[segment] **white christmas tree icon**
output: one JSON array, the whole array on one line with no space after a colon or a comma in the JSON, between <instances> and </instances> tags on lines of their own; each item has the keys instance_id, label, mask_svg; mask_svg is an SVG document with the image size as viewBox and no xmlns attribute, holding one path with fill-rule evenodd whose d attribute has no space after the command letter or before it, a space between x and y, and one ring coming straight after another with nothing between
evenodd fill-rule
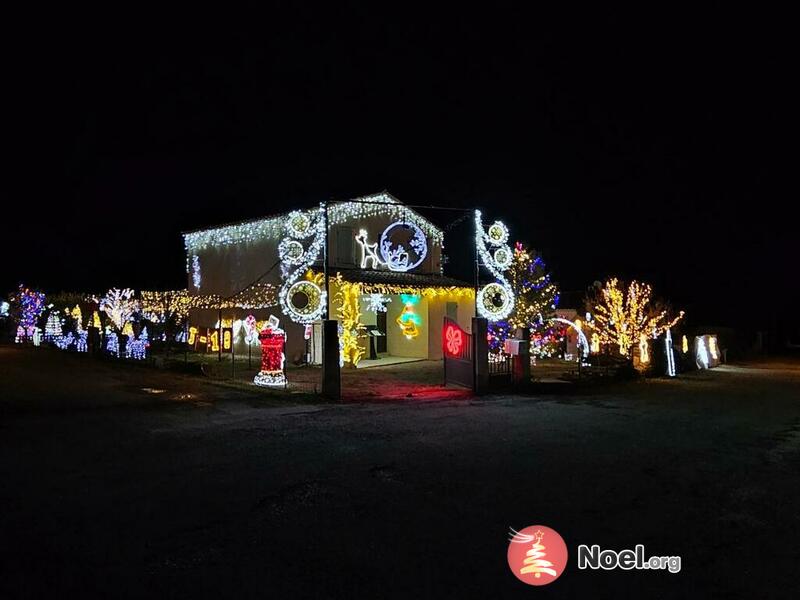
<instances>
[{"instance_id":1,"label":"white christmas tree icon","mask_svg":"<svg viewBox=\"0 0 800 600\"><path fill-rule=\"evenodd\" d=\"M533 535L521 534L516 531L512 541L519 543L531 543L531 549L526 552L526 557L523 561L523 565L520 570L520 574L532 574L536 578L540 578L543 573L556 577L557 573L552 562L544 558L546 546L541 543L545 533L538 529Z\"/></svg>"}]
</instances>

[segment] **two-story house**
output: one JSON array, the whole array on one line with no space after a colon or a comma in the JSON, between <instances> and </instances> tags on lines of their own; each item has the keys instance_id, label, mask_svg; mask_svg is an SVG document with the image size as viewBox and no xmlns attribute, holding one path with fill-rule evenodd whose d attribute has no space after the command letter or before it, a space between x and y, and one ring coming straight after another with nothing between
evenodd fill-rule
<instances>
[{"instance_id":1,"label":"two-story house","mask_svg":"<svg viewBox=\"0 0 800 600\"><path fill-rule=\"evenodd\" d=\"M390 363L392 358L441 359L443 317L449 316L468 330L475 311L475 297L472 285L444 276L442 266L443 232L434 224L387 193L383 193L257 220L184 233L189 294L231 297L256 285L274 290L273 297L256 308L222 308L222 323L233 327L234 351L246 351L246 345L257 343L246 333L244 323L266 320L271 313L278 317L287 335L287 360L291 362L321 362L321 320L327 311L329 318L339 320L341 336L349 347L342 350L345 361L353 357L352 346L357 345L364 357L361 366ZM199 308L190 312L190 323L203 327L218 327L220 311ZM329 282L327 294L323 277L326 236Z\"/></svg>"}]
</instances>

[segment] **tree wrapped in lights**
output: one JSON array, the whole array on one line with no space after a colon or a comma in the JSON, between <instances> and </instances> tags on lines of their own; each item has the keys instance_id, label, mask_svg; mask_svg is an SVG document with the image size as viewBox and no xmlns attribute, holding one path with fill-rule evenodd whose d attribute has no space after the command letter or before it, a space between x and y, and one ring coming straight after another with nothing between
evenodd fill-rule
<instances>
[{"instance_id":1,"label":"tree wrapped in lights","mask_svg":"<svg viewBox=\"0 0 800 600\"><path fill-rule=\"evenodd\" d=\"M616 346L621 355L632 358L633 352L643 338L656 339L684 316L681 310L677 317L671 319L666 308L662 309L652 299L652 286L634 280L626 287L615 277L606 282L593 299L588 302L593 314L593 319L589 321L589 325L599 336L601 344Z\"/></svg>"},{"instance_id":2,"label":"tree wrapped in lights","mask_svg":"<svg viewBox=\"0 0 800 600\"><path fill-rule=\"evenodd\" d=\"M514 248L512 257L506 273L509 284L516 300L514 307L507 319L489 323L489 344L491 352L501 352L506 339L513 337L518 328L527 328L531 330L534 340L548 340L548 348L547 355L551 354L549 341L557 337L555 329L548 322L558 304L559 294L557 285L553 283L542 258L534 252L527 249L518 241Z\"/></svg>"},{"instance_id":3,"label":"tree wrapped in lights","mask_svg":"<svg viewBox=\"0 0 800 600\"><path fill-rule=\"evenodd\" d=\"M122 289L112 288L107 293L100 301L99 307L110 319L117 329L121 331L132 318L139 308L138 302L133 298L134 292L129 288Z\"/></svg>"}]
</instances>

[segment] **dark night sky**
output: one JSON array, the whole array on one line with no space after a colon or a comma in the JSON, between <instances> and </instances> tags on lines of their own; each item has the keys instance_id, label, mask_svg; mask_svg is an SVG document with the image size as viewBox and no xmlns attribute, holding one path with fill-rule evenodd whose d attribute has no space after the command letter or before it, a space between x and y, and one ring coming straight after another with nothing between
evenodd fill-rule
<instances>
[{"instance_id":1,"label":"dark night sky","mask_svg":"<svg viewBox=\"0 0 800 600\"><path fill-rule=\"evenodd\" d=\"M564 290L577 290L610 274L651 280L659 293L688 309L694 323L738 325L751 318L768 326L797 300L797 282L789 278L797 255L791 220L781 217L781 201L795 196L781 181L788 162L787 96L796 70L785 64L790 53L779 15L729 13L727 8L680 14L550 16L539 13L434 13L407 8L371 15L338 7L335 13L242 12L205 26L147 16L147 26L135 24L126 15L104 15L110 26L96 27L80 18L22 32L7 75L13 107L6 141L13 155L2 209L4 230L0 285L5 292L21 281L50 290L101 290L112 285L151 289L186 285L180 231L279 212L292 207L388 189L406 203L477 206L510 224L513 236L541 250ZM457 216L432 214L443 223Z\"/></svg>"}]
</instances>

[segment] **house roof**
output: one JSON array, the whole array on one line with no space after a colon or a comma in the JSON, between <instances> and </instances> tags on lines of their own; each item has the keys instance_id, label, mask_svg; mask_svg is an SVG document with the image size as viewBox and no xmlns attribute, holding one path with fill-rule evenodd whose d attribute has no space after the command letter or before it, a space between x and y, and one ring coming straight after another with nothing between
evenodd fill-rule
<instances>
[{"instance_id":1,"label":"house roof","mask_svg":"<svg viewBox=\"0 0 800 600\"><path fill-rule=\"evenodd\" d=\"M288 213L263 218L227 224L209 228L183 232L185 249L197 251L210 246L218 246L250 242L266 238L277 238L284 234L285 217ZM399 200L389 193L385 191L340 202L336 201L329 203L328 214L329 225L335 225L355 216L361 215L366 216L386 211L395 218L407 220L414 223L436 242L441 243L443 238L442 230L414 210L403 205Z\"/></svg>"},{"instance_id":2,"label":"house roof","mask_svg":"<svg viewBox=\"0 0 800 600\"><path fill-rule=\"evenodd\" d=\"M369 284L417 287L439 287L474 288L473 284L443 275L380 270L336 268L338 272L345 281Z\"/></svg>"}]
</instances>

